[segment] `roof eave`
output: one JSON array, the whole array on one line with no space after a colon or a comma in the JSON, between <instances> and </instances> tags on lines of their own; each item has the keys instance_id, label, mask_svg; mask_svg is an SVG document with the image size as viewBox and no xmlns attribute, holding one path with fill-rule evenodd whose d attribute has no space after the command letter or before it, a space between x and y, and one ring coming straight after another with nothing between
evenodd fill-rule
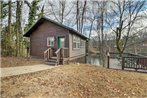
<instances>
[{"instance_id":1,"label":"roof eave","mask_svg":"<svg viewBox=\"0 0 147 98\"><path fill-rule=\"evenodd\" d=\"M30 37L31 34L36 25L40 22L41 22L41 18L43 21L44 19L55 24L64 28L70 31L75 32L75 34L85 39L89 39L87 37L75 30L71 28L58 23L54 21L47 18L48 17L41 16L43 17L39 18L37 22L32 26L30 28L23 36L26 37Z\"/></svg>"}]
</instances>

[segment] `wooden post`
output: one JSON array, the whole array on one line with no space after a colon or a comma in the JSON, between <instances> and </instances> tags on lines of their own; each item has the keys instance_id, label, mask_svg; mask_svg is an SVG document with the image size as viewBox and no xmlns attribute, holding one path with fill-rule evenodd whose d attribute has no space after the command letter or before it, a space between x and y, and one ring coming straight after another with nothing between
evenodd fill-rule
<instances>
[{"instance_id":1,"label":"wooden post","mask_svg":"<svg viewBox=\"0 0 147 98\"><path fill-rule=\"evenodd\" d=\"M52 48L50 49L49 47L48 52L48 59L50 59L52 55Z\"/></svg>"},{"instance_id":2,"label":"wooden post","mask_svg":"<svg viewBox=\"0 0 147 98\"><path fill-rule=\"evenodd\" d=\"M122 70L124 70L125 62L125 58L123 56L122 58Z\"/></svg>"},{"instance_id":3,"label":"wooden post","mask_svg":"<svg viewBox=\"0 0 147 98\"><path fill-rule=\"evenodd\" d=\"M30 51L29 47L27 47L27 58L29 58L29 51Z\"/></svg>"},{"instance_id":4,"label":"wooden post","mask_svg":"<svg viewBox=\"0 0 147 98\"><path fill-rule=\"evenodd\" d=\"M63 60L65 56L64 55L64 48L62 48L63 53L62 51L63 55Z\"/></svg>"},{"instance_id":5,"label":"wooden post","mask_svg":"<svg viewBox=\"0 0 147 98\"><path fill-rule=\"evenodd\" d=\"M49 58L50 52L48 49L47 54L47 60L49 60L50 56Z\"/></svg>"},{"instance_id":6,"label":"wooden post","mask_svg":"<svg viewBox=\"0 0 147 98\"><path fill-rule=\"evenodd\" d=\"M64 48L61 48L61 58L62 64L64 64L64 60L63 62L64 58Z\"/></svg>"},{"instance_id":7,"label":"wooden post","mask_svg":"<svg viewBox=\"0 0 147 98\"><path fill-rule=\"evenodd\" d=\"M110 66L110 55L108 51L107 56L107 68L111 67Z\"/></svg>"},{"instance_id":8,"label":"wooden post","mask_svg":"<svg viewBox=\"0 0 147 98\"><path fill-rule=\"evenodd\" d=\"M30 49L31 48L27 47L27 59L30 60Z\"/></svg>"},{"instance_id":9,"label":"wooden post","mask_svg":"<svg viewBox=\"0 0 147 98\"><path fill-rule=\"evenodd\" d=\"M46 62L46 53L44 51L44 59Z\"/></svg>"}]
</instances>

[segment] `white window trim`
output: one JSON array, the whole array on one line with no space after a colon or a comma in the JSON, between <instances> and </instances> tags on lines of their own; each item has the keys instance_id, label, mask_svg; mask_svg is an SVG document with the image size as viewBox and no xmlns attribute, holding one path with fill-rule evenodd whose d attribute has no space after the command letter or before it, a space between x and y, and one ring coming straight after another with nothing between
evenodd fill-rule
<instances>
[{"instance_id":1,"label":"white window trim","mask_svg":"<svg viewBox=\"0 0 147 98\"><path fill-rule=\"evenodd\" d=\"M82 47L77 47L77 44L81 45L80 44L80 40L81 41L80 37L79 37L75 35L73 35L73 43L72 44L76 43L76 48L73 46L73 49L79 49ZM75 40L77 41L74 40L74 36L80 39L79 40L79 41Z\"/></svg>"},{"instance_id":2,"label":"white window trim","mask_svg":"<svg viewBox=\"0 0 147 98\"><path fill-rule=\"evenodd\" d=\"M53 36L49 36L51 37L47 37L47 46L54 46L55 44L55 37ZM54 42L53 45L49 45L49 38L54 38Z\"/></svg>"},{"instance_id":3,"label":"white window trim","mask_svg":"<svg viewBox=\"0 0 147 98\"><path fill-rule=\"evenodd\" d=\"M85 48L86 44L86 41L85 40L81 40L81 46L83 48ZM84 44L83 46L82 44L83 42Z\"/></svg>"}]
</instances>

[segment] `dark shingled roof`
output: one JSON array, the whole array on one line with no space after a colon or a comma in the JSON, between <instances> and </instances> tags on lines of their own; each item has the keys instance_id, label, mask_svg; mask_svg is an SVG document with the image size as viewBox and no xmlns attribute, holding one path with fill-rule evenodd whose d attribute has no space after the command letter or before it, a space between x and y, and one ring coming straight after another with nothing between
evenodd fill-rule
<instances>
[{"instance_id":1,"label":"dark shingled roof","mask_svg":"<svg viewBox=\"0 0 147 98\"><path fill-rule=\"evenodd\" d=\"M75 30L71 28L56 22L48 18L43 16L44 17L41 17L29 30L23 35L26 37L30 37L31 33L35 30L45 21L47 21L55 24L66 29L70 31L70 33L76 34L77 35L85 39L89 39L87 37Z\"/></svg>"}]
</instances>

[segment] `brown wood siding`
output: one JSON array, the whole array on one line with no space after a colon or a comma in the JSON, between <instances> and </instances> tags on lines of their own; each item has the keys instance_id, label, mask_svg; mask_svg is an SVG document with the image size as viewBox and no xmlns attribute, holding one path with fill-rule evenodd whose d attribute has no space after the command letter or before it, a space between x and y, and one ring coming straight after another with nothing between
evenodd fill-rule
<instances>
[{"instance_id":1,"label":"brown wood siding","mask_svg":"<svg viewBox=\"0 0 147 98\"><path fill-rule=\"evenodd\" d=\"M30 45L31 43L30 47L31 51L30 49L30 54L31 56L35 56L38 57L43 58L43 52L48 48L50 47L48 46L47 45L47 37L52 36L56 37L55 38L55 46L53 47L56 51L58 47L58 37L61 36L65 36L66 40L65 43L66 41L66 47L69 48L69 38L68 34L69 34L68 30L65 29L54 24L50 22L44 21L43 24L42 24L34 31L30 37Z\"/></svg>"},{"instance_id":2,"label":"brown wood siding","mask_svg":"<svg viewBox=\"0 0 147 98\"><path fill-rule=\"evenodd\" d=\"M85 48L75 49L74 50L72 44L73 46L73 36L72 38L73 34L69 33L69 45L70 49L69 47L70 52L69 50L69 56L70 58L74 57L78 57L77 58L81 56L81 55L85 56L86 54L86 46L85 44ZM83 38L83 40L84 40L84 39Z\"/></svg>"}]
</instances>

